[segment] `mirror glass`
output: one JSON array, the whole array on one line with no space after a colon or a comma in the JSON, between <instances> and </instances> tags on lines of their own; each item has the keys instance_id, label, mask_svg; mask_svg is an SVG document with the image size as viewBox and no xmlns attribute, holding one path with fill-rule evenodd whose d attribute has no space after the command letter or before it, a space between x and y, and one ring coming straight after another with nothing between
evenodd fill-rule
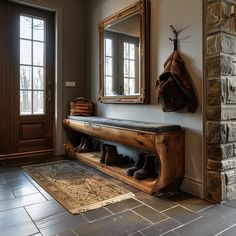
<instances>
[{"instance_id":1,"label":"mirror glass","mask_svg":"<svg viewBox=\"0 0 236 236\"><path fill-rule=\"evenodd\" d=\"M146 23L147 19L146 14L146 1L140 1L136 3L112 16L107 18L100 22L100 88L99 101L106 103L143 103L148 101L148 86L146 81L148 80L146 71L147 67L147 63L145 59L147 55L147 45L148 43L146 33Z\"/></svg>"},{"instance_id":2,"label":"mirror glass","mask_svg":"<svg viewBox=\"0 0 236 236\"><path fill-rule=\"evenodd\" d=\"M104 52L104 92L105 96L124 95L131 95L140 94L139 74L140 67L139 63L140 47L139 48L140 40L140 32L139 15L140 14L136 13L105 27Z\"/></svg>"}]
</instances>

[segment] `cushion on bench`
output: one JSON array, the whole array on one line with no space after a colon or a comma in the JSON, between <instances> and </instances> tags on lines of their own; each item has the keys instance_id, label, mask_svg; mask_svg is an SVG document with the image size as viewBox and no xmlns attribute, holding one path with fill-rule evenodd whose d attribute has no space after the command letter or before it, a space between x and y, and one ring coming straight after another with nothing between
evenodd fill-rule
<instances>
[{"instance_id":1,"label":"cushion on bench","mask_svg":"<svg viewBox=\"0 0 236 236\"><path fill-rule=\"evenodd\" d=\"M140 131L144 131L157 133L168 132L172 132L181 130L181 126L177 125L168 124L162 123L147 122L141 121L127 120L121 119L107 118L95 116L83 117L85 116L69 116L66 118L70 119L84 122L92 124L99 124L107 126L124 128L136 130Z\"/></svg>"}]
</instances>

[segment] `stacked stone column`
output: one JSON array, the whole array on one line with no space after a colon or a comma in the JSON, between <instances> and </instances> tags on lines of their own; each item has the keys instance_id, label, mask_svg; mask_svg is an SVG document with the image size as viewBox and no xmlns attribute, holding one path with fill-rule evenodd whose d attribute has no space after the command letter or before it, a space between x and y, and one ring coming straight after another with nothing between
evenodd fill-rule
<instances>
[{"instance_id":1,"label":"stacked stone column","mask_svg":"<svg viewBox=\"0 0 236 236\"><path fill-rule=\"evenodd\" d=\"M206 0L206 21L205 34L206 38L205 51L206 75L206 130L207 174L207 197L213 201L220 202L236 197L236 25L236 0Z\"/></svg>"}]
</instances>

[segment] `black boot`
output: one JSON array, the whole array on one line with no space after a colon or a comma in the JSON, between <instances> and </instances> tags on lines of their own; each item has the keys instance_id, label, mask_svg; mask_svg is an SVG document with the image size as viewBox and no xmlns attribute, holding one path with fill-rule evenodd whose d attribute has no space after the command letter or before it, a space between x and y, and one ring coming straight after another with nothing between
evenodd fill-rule
<instances>
[{"instance_id":1,"label":"black boot","mask_svg":"<svg viewBox=\"0 0 236 236\"><path fill-rule=\"evenodd\" d=\"M105 150L106 148L105 163L107 165L114 165L116 164L116 160L118 157L118 153L117 149L115 145L106 145Z\"/></svg>"},{"instance_id":2,"label":"black boot","mask_svg":"<svg viewBox=\"0 0 236 236\"><path fill-rule=\"evenodd\" d=\"M134 172L142 168L145 162L145 155L148 153L140 153L138 159L133 167L132 167L128 169L127 170L127 175L132 176L134 175Z\"/></svg>"},{"instance_id":3,"label":"black boot","mask_svg":"<svg viewBox=\"0 0 236 236\"><path fill-rule=\"evenodd\" d=\"M100 163L104 164L105 163L106 153L106 148L108 145L109 144L102 143L101 146L101 150Z\"/></svg>"},{"instance_id":4,"label":"black boot","mask_svg":"<svg viewBox=\"0 0 236 236\"><path fill-rule=\"evenodd\" d=\"M147 154L145 157L145 162L143 167L141 168L143 169L137 170L134 174L134 176L135 178L141 180L139 179L144 179L155 176L156 175L156 171L155 160L156 159L155 155L151 154Z\"/></svg>"},{"instance_id":5,"label":"black boot","mask_svg":"<svg viewBox=\"0 0 236 236\"><path fill-rule=\"evenodd\" d=\"M117 149L115 145L108 145L107 144L106 149L105 164L109 166L116 165L121 165L126 163L129 162L129 157L125 156L124 158L123 155L119 155Z\"/></svg>"}]
</instances>

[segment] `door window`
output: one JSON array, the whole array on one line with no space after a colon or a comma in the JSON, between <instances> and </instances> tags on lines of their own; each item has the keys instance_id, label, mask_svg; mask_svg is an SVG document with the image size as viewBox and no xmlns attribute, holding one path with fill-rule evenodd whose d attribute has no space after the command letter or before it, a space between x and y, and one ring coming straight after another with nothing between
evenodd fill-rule
<instances>
[{"instance_id":1,"label":"door window","mask_svg":"<svg viewBox=\"0 0 236 236\"><path fill-rule=\"evenodd\" d=\"M45 19L37 18L22 14L20 17L20 115L40 115L45 114L45 62L46 61L45 54L45 37L46 39L45 30Z\"/></svg>"}]
</instances>

